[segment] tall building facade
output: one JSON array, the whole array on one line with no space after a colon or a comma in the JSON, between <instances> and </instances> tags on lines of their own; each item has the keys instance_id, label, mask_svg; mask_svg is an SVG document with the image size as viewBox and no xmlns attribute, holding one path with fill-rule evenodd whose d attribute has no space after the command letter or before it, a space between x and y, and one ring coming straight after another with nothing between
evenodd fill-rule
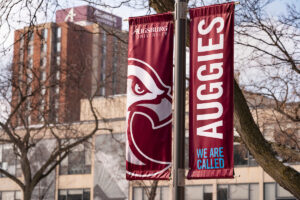
<instances>
[{"instance_id":1,"label":"tall building facade","mask_svg":"<svg viewBox=\"0 0 300 200\"><path fill-rule=\"evenodd\" d=\"M71 122L78 121L80 116L80 100L83 98L89 98L93 96L107 96L125 93L126 87L126 66L127 52L126 45L120 41L126 38L126 34L121 31L122 22L120 17L107 13L89 6L82 6L63 10L58 10L56 14L56 22L43 24L32 27L28 27L15 31L15 37L13 63L12 70L13 76L12 109L20 107L23 109L15 109L20 111L16 116L14 121L15 125L36 124L46 120L51 123ZM23 97L27 97L22 103Z\"/></svg>"}]
</instances>

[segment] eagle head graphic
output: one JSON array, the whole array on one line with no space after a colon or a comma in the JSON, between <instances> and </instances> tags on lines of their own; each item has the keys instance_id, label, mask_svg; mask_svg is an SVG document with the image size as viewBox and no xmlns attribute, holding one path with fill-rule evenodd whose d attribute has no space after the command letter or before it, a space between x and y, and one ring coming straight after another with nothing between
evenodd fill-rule
<instances>
[{"instance_id":1,"label":"eagle head graphic","mask_svg":"<svg viewBox=\"0 0 300 200\"><path fill-rule=\"evenodd\" d=\"M161 79L156 71L148 64L143 61L129 57L128 62L127 93L127 143L126 147L127 175L142 178L157 176L155 177L162 175L171 165L171 135L172 105L171 86L166 85ZM150 171L146 175L144 171Z\"/></svg>"}]
</instances>

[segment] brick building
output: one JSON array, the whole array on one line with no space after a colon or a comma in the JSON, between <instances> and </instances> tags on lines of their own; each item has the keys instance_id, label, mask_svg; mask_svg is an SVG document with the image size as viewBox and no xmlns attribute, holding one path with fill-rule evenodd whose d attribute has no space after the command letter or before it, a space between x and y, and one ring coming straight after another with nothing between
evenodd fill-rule
<instances>
[{"instance_id":1,"label":"brick building","mask_svg":"<svg viewBox=\"0 0 300 200\"><path fill-rule=\"evenodd\" d=\"M33 124L46 120L51 123L64 122L71 122L78 121L80 116L80 100L83 98L89 98L93 96L107 96L126 93L126 66L127 52L126 45L118 39L127 38L127 34L121 31L121 18L104 12L89 6L81 6L62 10L56 11L56 22L47 23L32 27L27 27L15 31L15 37L13 63L13 86L12 104L13 108L17 107L20 102L21 109L17 109L19 113L14 121L16 125ZM22 97L28 96L27 100L22 103Z\"/></svg>"}]
</instances>

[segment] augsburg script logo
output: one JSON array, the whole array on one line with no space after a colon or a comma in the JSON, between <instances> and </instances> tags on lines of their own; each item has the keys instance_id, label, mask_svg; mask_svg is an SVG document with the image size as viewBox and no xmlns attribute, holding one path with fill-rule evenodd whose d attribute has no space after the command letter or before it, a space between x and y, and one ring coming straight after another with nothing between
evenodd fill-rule
<instances>
[{"instance_id":1,"label":"augsburg script logo","mask_svg":"<svg viewBox=\"0 0 300 200\"><path fill-rule=\"evenodd\" d=\"M137 28L134 30L134 34L139 34L154 33L163 32L167 32L168 28L167 26L160 26L158 27L149 27Z\"/></svg>"}]
</instances>

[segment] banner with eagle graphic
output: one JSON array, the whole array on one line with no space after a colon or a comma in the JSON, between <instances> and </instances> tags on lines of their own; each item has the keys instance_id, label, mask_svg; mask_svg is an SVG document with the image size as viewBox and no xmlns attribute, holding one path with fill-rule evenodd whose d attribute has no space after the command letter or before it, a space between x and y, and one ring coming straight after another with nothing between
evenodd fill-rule
<instances>
[{"instance_id":1,"label":"banner with eagle graphic","mask_svg":"<svg viewBox=\"0 0 300 200\"><path fill-rule=\"evenodd\" d=\"M198 8L190 9L190 17L191 21L190 34L191 48L190 61L190 83L189 132L189 168L188 179L209 178L233 178L233 56L234 14L234 2L230 3L202 7Z\"/></svg>"},{"instance_id":2,"label":"banner with eagle graphic","mask_svg":"<svg viewBox=\"0 0 300 200\"><path fill-rule=\"evenodd\" d=\"M128 66L127 89L127 131L126 154L126 179L131 180L147 179L158 180L169 179L170 175L171 161L172 103L172 84L173 52L173 16L170 12L165 14L161 14L139 17L129 18Z\"/></svg>"}]
</instances>

